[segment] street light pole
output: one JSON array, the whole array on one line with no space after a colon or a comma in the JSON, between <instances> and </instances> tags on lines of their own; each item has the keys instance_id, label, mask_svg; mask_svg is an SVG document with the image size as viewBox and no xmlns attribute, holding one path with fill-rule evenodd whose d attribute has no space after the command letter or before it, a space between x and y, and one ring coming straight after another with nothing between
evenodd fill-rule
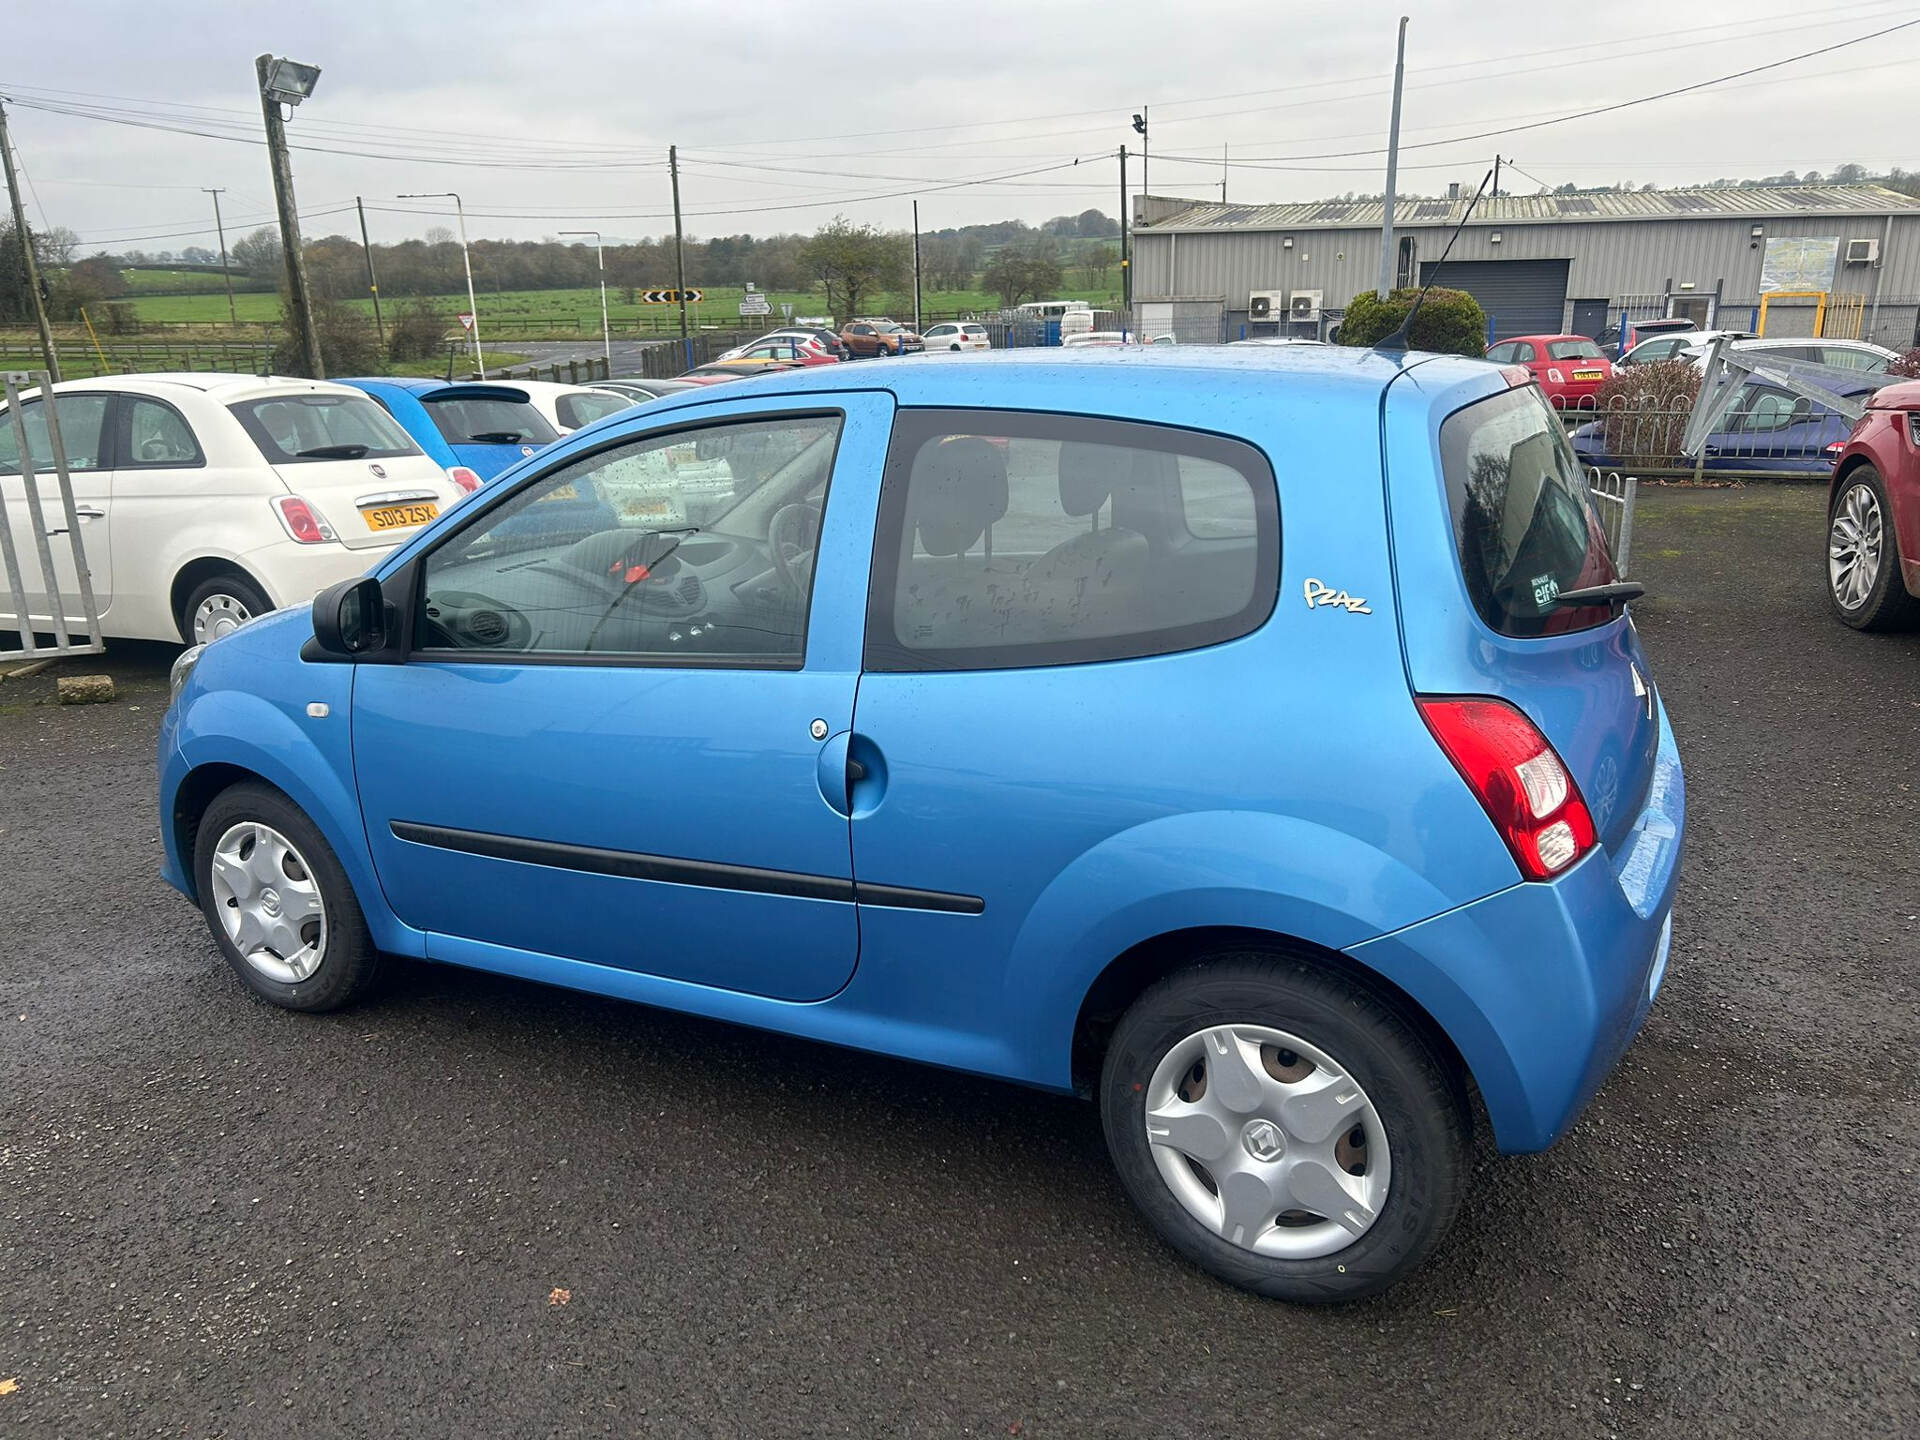
<instances>
[{"instance_id":1,"label":"street light pole","mask_svg":"<svg viewBox=\"0 0 1920 1440\"><path fill-rule=\"evenodd\" d=\"M604 354L610 379L612 360L603 250L601 232L594 230L557 232L563 237L592 235L595 242L599 281L600 305L602 313Z\"/></svg>"},{"instance_id":2,"label":"street light pole","mask_svg":"<svg viewBox=\"0 0 1920 1440\"><path fill-rule=\"evenodd\" d=\"M221 265L230 312L230 324L237 330L237 312L228 264L220 206L219 195L224 192L224 188L200 187L212 197L216 220L216 231L218 238Z\"/></svg>"},{"instance_id":3,"label":"street light pole","mask_svg":"<svg viewBox=\"0 0 1920 1440\"><path fill-rule=\"evenodd\" d=\"M464 225L464 214L461 198L457 192L420 192L399 195L395 198L452 198L455 202L467 291L469 297L470 335L476 372L483 378L485 373L478 327L478 316L467 236Z\"/></svg>"},{"instance_id":4,"label":"street light pole","mask_svg":"<svg viewBox=\"0 0 1920 1440\"><path fill-rule=\"evenodd\" d=\"M312 306L293 187L290 157L280 108L282 104L297 105L311 94L320 69L263 53L256 58L256 75L262 101L268 150L282 237L283 256L288 278L292 326L301 350L309 379L325 379L324 361Z\"/></svg>"}]
</instances>

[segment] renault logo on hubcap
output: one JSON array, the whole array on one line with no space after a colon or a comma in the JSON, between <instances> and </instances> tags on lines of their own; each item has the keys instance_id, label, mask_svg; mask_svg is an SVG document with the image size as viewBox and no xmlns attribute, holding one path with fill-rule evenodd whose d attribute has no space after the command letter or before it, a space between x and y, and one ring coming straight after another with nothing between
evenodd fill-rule
<instances>
[{"instance_id":1,"label":"renault logo on hubcap","mask_svg":"<svg viewBox=\"0 0 1920 1440\"><path fill-rule=\"evenodd\" d=\"M281 907L281 899L274 889L269 888L262 890L260 898L260 905L263 912L270 917L279 915Z\"/></svg>"},{"instance_id":2,"label":"renault logo on hubcap","mask_svg":"<svg viewBox=\"0 0 1920 1440\"><path fill-rule=\"evenodd\" d=\"M1284 1148L1284 1135L1277 1125L1265 1119L1257 1119L1250 1122L1243 1130L1242 1138L1244 1147L1253 1158L1263 1161L1270 1161L1277 1158Z\"/></svg>"}]
</instances>

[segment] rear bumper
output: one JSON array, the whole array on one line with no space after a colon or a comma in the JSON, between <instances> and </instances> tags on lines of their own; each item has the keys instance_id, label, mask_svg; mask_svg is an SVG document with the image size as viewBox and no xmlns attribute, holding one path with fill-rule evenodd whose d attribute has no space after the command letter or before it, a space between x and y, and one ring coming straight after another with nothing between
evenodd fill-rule
<instances>
[{"instance_id":1,"label":"rear bumper","mask_svg":"<svg viewBox=\"0 0 1920 1440\"><path fill-rule=\"evenodd\" d=\"M276 610L307 604L314 596L331 585L366 573L392 553L394 543L352 548L333 542L306 546L284 538L240 556L247 570L261 582ZM400 541L411 540L418 531L408 530L400 533Z\"/></svg>"},{"instance_id":2,"label":"rear bumper","mask_svg":"<svg viewBox=\"0 0 1920 1440\"><path fill-rule=\"evenodd\" d=\"M1401 984L1447 1032L1467 1063L1489 1112L1500 1150L1511 1152L1541 1151L1560 1139L1636 1035L1666 974L1684 830L1684 781L1664 707L1654 780L1635 826L1613 851L1598 849L1553 883L1525 883L1351 949L1354 958Z\"/></svg>"}]
</instances>

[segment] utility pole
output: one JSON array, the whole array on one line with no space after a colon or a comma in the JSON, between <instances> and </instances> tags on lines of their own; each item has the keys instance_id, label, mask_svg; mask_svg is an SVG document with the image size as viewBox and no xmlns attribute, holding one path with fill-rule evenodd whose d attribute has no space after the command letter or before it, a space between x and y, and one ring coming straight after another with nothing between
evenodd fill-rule
<instances>
[{"instance_id":1,"label":"utility pole","mask_svg":"<svg viewBox=\"0 0 1920 1440\"><path fill-rule=\"evenodd\" d=\"M607 378L611 378L612 361L609 318L606 295L606 284L601 232L597 230L558 232L561 237L582 237L590 235L595 239L603 329L603 350L607 368Z\"/></svg>"},{"instance_id":2,"label":"utility pole","mask_svg":"<svg viewBox=\"0 0 1920 1440\"><path fill-rule=\"evenodd\" d=\"M356 195L356 204L363 243L363 249L380 348L384 354L386 346L377 280L365 217L362 197Z\"/></svg>"},{"instance_id":3,"label":"utility pole","mask_svg":"<svg viewBox=\"0 0 1920 1440\"><path fill-rule=\"evenodd\" d=\"M464 211L461 197L455 192L410 192L395 198L454 198L468 296L471 324L468 328L473 354L474 369L480 378L485 379L485 370L481 343L478 328L477 308L468 242L464 224Z\"/></svg>"},{"instance_id":4,"label":"utility pole","mask_svg":"<svg viewBox=\"0 0 1920 1440\"><path fill-rule=\"evenodd\" d=\"M1502 158L1496 153L1490 198L1498 198L1500 191L1500 173Z\"/></svg>"},{"instance_id":5,"label":"utility pole","mask_svg":"<svg viewBox=\"0 0 1920 1440\"><path fill-rule=\"evenodd\" d=\"M684 245L677 167L677 146L669 146L669 158L675 229L676 279L681 332L685 359L688 370L693 367L692 351L687 317Z\"/></svg>"},{"instance_id":6,"label":"utility pole","mask_svg":"<svg viewBox=\"0 0 1920 1440\"><path fill-rule=\"evenodd\" d=\"M294 192L290 156L280 109L282 103L298 104L310 92L319 72L315 67L292 66L292 70L310 72L310 76L285 74L291 63L265 53L256 58L256 74L262 101L266 135L288 281L292 325L309 378L325 379L324 362L313 311ZM286 85L303 85L305 90L281 88Z\"/></svg>"},{"instance_id":7,"label":"utility pole","mask_svg":"<svg viewBox=\"0 0 1920 1440\"><path fill-rule=\"evenodd\" d=\"M4 161L4 171L17 238L22 248L25 279L33 306L46 367L55 383L62 379L45 308L31 236L27 224L15 168L4 108L0 105L0 156ZM25 618L23 613L21 620L24 628Z\"/></svg>"},{"instance_id":8,"label":"utility pole","mask_svg":"<svg viewBox=\"0 0 1920 1440\"><path fill-rule=\"evenodd\" d=\"M913 230L914 317L915 321L914 330L919 333L922 327L920 234L918 223L918 206L917 199L912 202Z\"/></svg>"},{"instance_id":9,"label":"utility pole","mask_svg":"<svg viewBox=\"0 0 1920 1440\"><path fill-rule=\"evenodd\" d=\"M1129 226L1127 210L1129 200L1126 175L1127 159L1127 147L1123 144L1119 150L1120 206L1120 263L1123 281L1123 304L1130 312L1132 291L1129 250Z\"/></svg>"},{"instance_id":10,"label":"utility pole","mask_svg":"<svg viewBox=\"0 0 1920 1440\"><path fill-rule=\"evenodd\" d=\"M1404 15L1399 22L1398 43L1391 111L1389 143L1383 202L1383 223L1377 287L1378 298L1386 300L1395 279L1396 258L1394 251L1394 213L1404 68L1405 37L1408 20Z\"/></svg>"},{"instance_id":11,"label":"utility pole","mask_svg":"<svg viewBox=\"0 0 1920 1440\"><path fill-rule=\"evenodd\" d=\"M221 265L230 312L230 324L237 329L237 312L228 264L227 252L224 240L224 232L219 199L219 195L224 193L224 187L200 187L212 197L215 215Z\"/></svg>"},{"instance_id":12,"label":"utility pole","mask_svg":"<svg viewBox=\"0 0 1920 1440\"><path fill-rule=\"evenodd\" d=\"M1223 165L1221 189L1221 201L1224 206L1227 202L1228 169L1229 164L1227 143L1223 143Z\"/></svg>"},{"instance_id":13,"label":"utility pole","mask_svg":"<svg viewBox=\"0 0 1920 1440\"><path fill-rule=\"evenodd\" d=\"M1147 107L1143 105L1142 111L1132 116L1133 130L1141 136L1142 142L1141 150L1142 188L1143 197L1149 194L1148 167L1148 116Z\"/></svg>"}]
</instances>

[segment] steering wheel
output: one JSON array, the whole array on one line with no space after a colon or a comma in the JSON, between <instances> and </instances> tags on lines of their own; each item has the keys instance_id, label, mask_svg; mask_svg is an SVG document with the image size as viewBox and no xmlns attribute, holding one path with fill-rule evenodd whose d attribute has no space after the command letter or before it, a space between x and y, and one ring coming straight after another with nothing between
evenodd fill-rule
<instances>
[{"instance_id":1,"label":"steering wheel","mask_svg":"<svg viewBox=\"0 0 1920 1440\"><path fill-rule=\"evenodd\" d=\"M139 448L139 458L144 462L164 462L175 458L172 446L164 439L154 435L143 441Z\"/></svg>"},{"instance_id":2,"label":"steering wheel","mask_svg":"<svg viewBox=\"0 0 1920 1440\"><path fill-rule=\"evenodd\" d=\"M794 593L804 597L809 591L822 514L820 507L808 501L785 505L774 514L769 525L768 542L770 557L779 576Z\"/></svg>"}]
</instances>

